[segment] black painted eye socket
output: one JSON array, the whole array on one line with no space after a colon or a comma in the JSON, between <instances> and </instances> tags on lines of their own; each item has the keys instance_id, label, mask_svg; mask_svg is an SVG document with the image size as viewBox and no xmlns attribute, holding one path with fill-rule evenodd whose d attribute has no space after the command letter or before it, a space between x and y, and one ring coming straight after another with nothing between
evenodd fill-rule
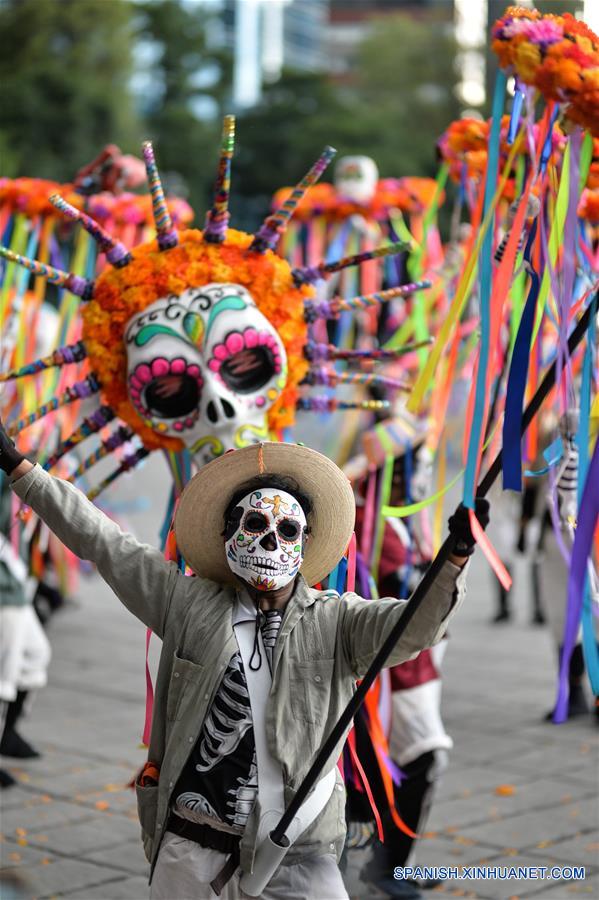
<instances>
[{"instance_id":1,"label":"black painted eye socket","mask_svg":"<svg viewBox=\"0 0 599 900\"><path fill-rule=\"evenodd\" d=\"M246 348L237 353L230 356L222 363L219 373L226 385L231 391L242 394L258 390L270 381L275 373L275 363L271 350L264 346Z\"/></svg>"},{"instance_id":2,"label":"black painted eye socket","mask_svg":"<svg viewBox=\"0 0 599 900\"><path fill-rule=\"evenodd\" d=\"M146 386L144 397L146 406L154 416L165 418L178 418L197 410L199 404L200 392L197 380L188 374L170 374L155 378Z\"/></svg>"},{"instance_id":3,"label":"black painted eye socket","mask_svg":"<svg viewBox=\"0 0 599 900\"><path fill-rule=\"evenodd\" d=\"M231 512L226 523L224 534L225 540L229 540L235 533L238 530L241 519L243 515L243 508L237 505Z\"/></svg>"},{"instance_id":4,"label":"black painted eye socket","mask_svg":"<svg viewBox=\"0 0 599 900\"><path fill-rule=\"evenodd\" d=\"M277 530L282 539L286 541L294 541L299 538L301 530L300 523L294 520L289 519L285 519L277 524Z\"/></svg>"},{"instance_id":5,"label":"black painted eye socket","mask_svg":"<svg viewBox=\"0 0 599 900\"><path fill-rule=\"evenodd\" d=\"M257 512L250 512L246 517L243 527L244 530L251 533L260 533L266 529L268 525L268 520L264 514Z\"/></svg>"}]
</instances>

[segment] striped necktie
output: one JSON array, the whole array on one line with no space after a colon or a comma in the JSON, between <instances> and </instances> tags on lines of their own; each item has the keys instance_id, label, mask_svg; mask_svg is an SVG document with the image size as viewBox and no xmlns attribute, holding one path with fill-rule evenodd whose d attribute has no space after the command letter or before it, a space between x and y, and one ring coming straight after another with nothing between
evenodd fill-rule
<instances>
[{"instance_id":1,"label":"striped necktie","mask_svg":"<svg viewBox=\"0 0 599 900\"><path fill-rule=\"evenodd\" d=\"M282 620L282 611L275 609L263 611L261 615L261 630L263 642L267 655L269 665L272 671L273 651Z\"/></svg>"}]
</instances>

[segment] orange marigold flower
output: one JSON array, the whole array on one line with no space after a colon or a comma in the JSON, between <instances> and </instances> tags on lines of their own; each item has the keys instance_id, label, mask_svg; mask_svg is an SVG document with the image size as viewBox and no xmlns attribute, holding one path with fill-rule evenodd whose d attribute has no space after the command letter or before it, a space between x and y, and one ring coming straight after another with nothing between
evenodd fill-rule
<instances>
[{"instance_id":1,"label":"orange marigold flower","mask_svg":"<svg viewBox=\"0 0 599 900\"><path fill-rule=\"evenodd\" d=\"M528 83L533 83L539 66L541 62L541 57L540 48L533 44L523 42L516 47L514 58L514 65L519 76Z\"/></svg>"}]
</instances>

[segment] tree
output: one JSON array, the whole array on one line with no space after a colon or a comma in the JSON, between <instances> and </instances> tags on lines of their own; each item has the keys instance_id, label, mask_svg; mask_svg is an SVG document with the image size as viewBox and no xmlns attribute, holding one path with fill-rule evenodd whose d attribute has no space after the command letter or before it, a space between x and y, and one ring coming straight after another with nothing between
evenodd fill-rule
<instances>
[{"instance_id":1,"label":"tree","mask_svg":"<svg viewBox=\"0 0 599 900\"><path fill-rule=\"evenodd\" d=\"M425 22L403 15L385 17L364 40L357 53L356 63L344 84L338 84L327 75L285 71L278 82L266 86L260 103L240 116L238 146L234 163L235 196L244 195L242 218L253 222L267 210L272 193L280 186L295 184L327 143L335 146L340 154L364 154L375 158L383 178L410 175L432 176L437 170L435 143L449 122L459 116L459 105L454 93L456 78L454 67L455 44L446 23L429 15ZM323 178L333 178L328 171Z\"/></svg>"},{"instance_id":2,"label":"tree","mask_svg":"<svg viewBox=\"0 0 599 900\"><path fill-rule=\"evenodd\" d=\"M129 89L131 69L131 5L121 0L2 0L0 7L0 30L3 36L3 51L0 57L0 82L2 86L2 102L0 106L0 148L9 148L3 155L2 174L36 176L62 180L69 180L79 167L92 160L106 143L114 142L127 150L134 150L137 134Z\"/></svg>"},{"instance_id":3,"label":"tree","mask_svg":"<svg viewBox=\"0 0 599 900\"><path fill-rule=\"evenodd\" d=\"M450 22L431 14L422 20L405 15L390 16L378 23L359 48L354 75L350 87L354 100L355 114L368 124L362 150L376 159L383 176L417 175L426 176L434 175L436 168L435 144L447 125L461 113L455 90L457 79L455 67L456 46Z\"/></svg>"},{"instance_id":4,"label":"tree","mask_svg":"<svg viewBox=\"0 0 599 900\"><path fill-rule=\"evenodd\" d=\"M201 222L216 174L220 125L231 77L231 62L228 53L209 46L206 31L211 14L199 5L185 6L177 0L163 0L159 3L147 2L137 5L137 36L153 59L147 68L148 91L143 101L143 116L147 133L155 142L159 167L168 182L169 173L176 173L180 178L176 186L178 193L187 191Z\"/></svg>"},{"instance_id":5,"label":"tree","mask_svg":"<svg viewBox=\"0 0 599 900\"><path fill-rule=\"evenodd\" d=\"M326 144L334 145L341 153L350 151L355 133L350 107L340 98L334 85L323 75L285 70L279 81L265 86L263 96L259 104L239 115L238 138L233 170L235 202L243 218L258 218L268 210L272 194L279 187L296 183L318 156Z\"/></svg>"}]
</instances>

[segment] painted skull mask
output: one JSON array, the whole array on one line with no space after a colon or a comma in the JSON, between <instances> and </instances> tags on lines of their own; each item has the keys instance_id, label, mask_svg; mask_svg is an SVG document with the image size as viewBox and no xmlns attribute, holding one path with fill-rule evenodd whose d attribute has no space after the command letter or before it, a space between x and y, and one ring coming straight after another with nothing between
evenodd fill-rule
<instances>
[{"instance_id":1,"label":"painted skull mask","mask_svg":"<svg viewBox=\"0 0 599 900\"><path fill-rule=\"evenodd\" d=\"M159 434L180 438L201 465L230 449L239 448L267 437L267 413L285 386L287 375L287 359L283 345L275 329L257 307L249 291L239 284L213 283L157 300L129 320L125 332L127 359L127 384L130 400L143 421Z\"/></svg>"},{"instance_id":2,"label":"painted skull mask","mask_svg":"<svg viewBox=\"0 0 599 900\"><path fill-rule=\"evenodd\" d=\"M278 488L263 487L244 496L231 512L226 535L225 548L228 565L234 574L257 590L274 591L286 586L295 578L303 561L304 541L307 530L306 516L299 502L290 494Z\"/></svg>"},{"instance_id":3,"label":"painted skull mask","mask_svg":"<svg viewBox=\"0 0 599 900\"><path fill-rule=\"evenodd\" d=\"M366 156L347 156L339 159L335 169L335 186L339 194L344 198L360 205L366 205L370 203L375 193L379 177L378 169L374 160Z\"/></svg>"}]
</instances>

